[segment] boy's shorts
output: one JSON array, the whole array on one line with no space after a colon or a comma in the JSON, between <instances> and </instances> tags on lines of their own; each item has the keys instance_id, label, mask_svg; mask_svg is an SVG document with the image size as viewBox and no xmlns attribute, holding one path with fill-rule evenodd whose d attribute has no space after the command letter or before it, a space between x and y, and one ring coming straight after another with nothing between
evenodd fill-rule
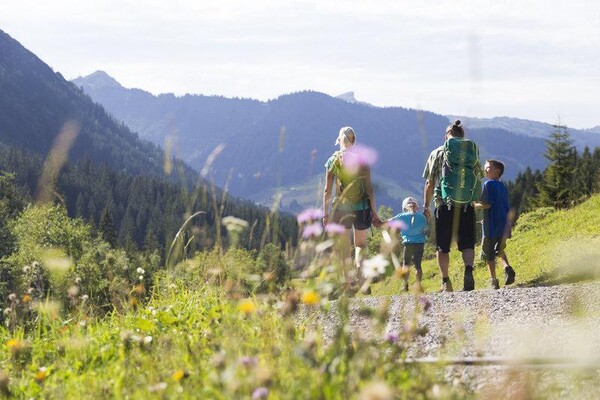
<instances>
[{"instance_id":1,"label":"boy's shorts","mask_svg":"<svg viewBox=\"0 0 600 400\"><path fill-rule=\"evenodd\" d=\"M470 249L475 249L475 226L476 220L474 207L471 205L451 205L449 208L447 204L443 204L435 208L436 249L442 253L449 253L452 240L453 232L455 232L459 250ZM453 224L457 224L456 228Z\"/></svg>"},{"instance_id":2,"label":"boy's shorts","mask_svg":"<svg viewBox=\"0 0 600 400\"><path fill-rule=\"evenodd\" d=\"M367 229L371 226L372 218L371 208L368 208L364 210L356 210L356 211L336 209L333 216L333 222L341 224L347 229L349 229L353 227L357 230L363 230Z\"/></svg>"},{"instance_id":3,"label":"boy's shorts","mask_svg":"<svg viewBox=\"0 0 600 400\"><path fill-rule=\"evenodd\" d=\"M424 243L404 243L403 260L403 265L408 266L412 264L414 265L415 270L421 270L421 264L423 256L424 250Z\"/></svg>"},{"instance_id":4,"label":"boy's shorts","mask_svg":"<svg viewBox=\"0 0 600 400\"><path fill-rule=\"evenodd\" d=\"M492 238L484 237L482 243L482 259L489 261L494 261L496 257L501 251L505 249L506 245L506 238Z\"/></svg>"}]
</instances>

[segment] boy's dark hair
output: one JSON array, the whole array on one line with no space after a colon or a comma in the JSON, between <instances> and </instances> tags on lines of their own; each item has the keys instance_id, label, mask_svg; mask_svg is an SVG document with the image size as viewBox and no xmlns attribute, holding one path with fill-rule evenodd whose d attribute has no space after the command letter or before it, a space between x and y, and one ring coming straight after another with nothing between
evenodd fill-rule
<instances>
[{"instance_id":1,"label":"boy's dark hair","mask_svg":"<svg viewBox=\"0 0 600 400\"><path fill-rule=\"evenodd\" d=\"M494 168L499 170L499 176L500 178L503 174L505 169L505 164L501 161L493 159L487 160L487 162Z\"/></svg>"},{"instance_id":2,"label":"boy's dark hair","mask_svg":"<svg viewBox=\"0 0 600 400\"><path fill-rule=\"evenodd\" d=\"M463 138L465 135L463 128L459 125L461 125L461 121L460 120L456 120L452 125L448 126L446 130L446 134L450 133L452 137Z\"/></svg>"}]
</instances>

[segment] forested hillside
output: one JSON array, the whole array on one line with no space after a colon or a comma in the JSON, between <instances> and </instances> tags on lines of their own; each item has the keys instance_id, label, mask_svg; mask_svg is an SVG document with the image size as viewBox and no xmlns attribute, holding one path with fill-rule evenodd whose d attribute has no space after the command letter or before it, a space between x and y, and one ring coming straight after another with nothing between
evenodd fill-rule
<instances>
[{"instance_id":1,"label":"forested hillside","mask_svg":"<svg viewBox=\"0 0 600 400\"><path fill-rule=\"evenodd\" d=\"M52 199L65 205L71 216L79 216L99 226L103 213L111 217L118 243L123 246L128 241L138 247L155 245L161 249L175 234L187 216L202 209L207 212L199 228L212 237L211 241L195 240L189 248L209 246L216 240L214 233L221 230L215 225L220 223L214 214L232 213L252 224L257 220L253 235L257 238L267 237L273 240L285 241L295 234L295 222L292 217L283 215L272 228L276 235L263 232L269 209L257 207L246 201L238 201L205 181L192 168L177 160L152 143L142 140L126 126L117 122L99 105L9 36L0 30L0 168L15 175L15 180L31 200L39 193L41 185L46 185Z\"/></svg>"}]
</instances>

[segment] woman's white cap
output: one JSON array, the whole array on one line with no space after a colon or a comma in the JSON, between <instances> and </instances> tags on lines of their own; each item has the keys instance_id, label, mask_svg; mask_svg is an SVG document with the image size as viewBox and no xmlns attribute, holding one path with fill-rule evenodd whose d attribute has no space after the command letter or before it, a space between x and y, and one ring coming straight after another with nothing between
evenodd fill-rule
<instances>
[{"instance_id":1,"label":"woman's white cap","mask_svg":"<svg viewBox=\"0 0 600 400\"><path fill-rule=\"evenodd\" d=\"M408 197L404 199L402 203L402 207L403 211L407 211L407 208L408 204L413 203L416 205L418 205L418 201L413 197Z\"/></svg>"},{"instance_id":2,"label":"woman's white cap","mask_svg":"<svg viewBox=\"0 0 600 400\"><path fill-rule=\"evenodd\" d=\"M339 132L338 136L334 145L338 145L343 137L347 139L350 144L354 144L356 140L356 134L353 128L349 126L345 126L347 127L342 127Z\"/></svg>"}]
</instances>

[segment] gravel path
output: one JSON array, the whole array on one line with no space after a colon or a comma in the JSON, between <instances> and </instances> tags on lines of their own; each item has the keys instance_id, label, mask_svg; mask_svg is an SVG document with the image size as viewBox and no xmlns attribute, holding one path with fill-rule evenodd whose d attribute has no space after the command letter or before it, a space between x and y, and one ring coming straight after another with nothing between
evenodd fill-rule
<instances>
[{"instance_id":1,"label":"gravel path","mask_svg":"<svg viewBox=\"0 0 600 400\"><path fill-rule=\"evenodd\" d=\"M428 333L416 339L408 352L411 357L440 357L444 358L485 357L506 360L521 360L518 367L480 366L455 366L446 368L446 377L450 382L467 384L472 390L482 393L502 385L504 394L521 395L526 382L541 382L546 389L550 388L557 398L567 395L572 398L597 398L595 387L600 383L600 283L582 283L569 285L528 288L511 287L498 290L480 290L471 292L427 293L420 296L406 295L356 298L351 301L351 327L354 334L365 339L382 338L386 332L400 333L415 320L418 328L425 328ZM385 328L378 331L371 319L359 312L361 308L383 309L387 303L389 315ZM324 337L330 337L338 320L335 310L316 316L316 323L323 327ZM572 361L571 365L564 365L551 369L523 365L523 360L554 358L559 364ZM424 313L422 305L428 301L431 307ZM577 380L573 381L573 370L577 370ZM304 317L308 317L309 311L304 310Z\"/></svg>"}]
</instances>

